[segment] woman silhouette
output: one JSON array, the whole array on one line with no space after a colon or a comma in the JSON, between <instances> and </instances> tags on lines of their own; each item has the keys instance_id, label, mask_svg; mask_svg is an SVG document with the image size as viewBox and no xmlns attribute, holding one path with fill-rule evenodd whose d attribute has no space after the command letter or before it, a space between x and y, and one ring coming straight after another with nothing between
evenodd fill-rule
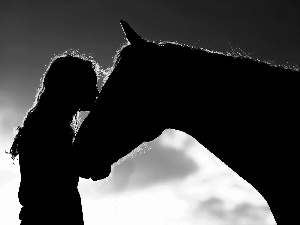
<instances>
[{"instance_id":1,"label":"woman silhouette","mask_svg":"<svg viewBox=\"0 0 300 225\"><path fill-rule=\"evenodd\" d=\"M31 224L83 224L83 219L81 201L77 186L79 180L78 161L77 153L72 148L72 144L77 130L79 111L89 111L96 99L99 93L97 87L97 63L93 60L76 55L64 54L54 59L44 75L33 106L27 113L21 127L18 127L18 131L10 151L13 159L19 154L19 160L21 176L21 180L18 197L22 207L19 217L22 221L20 225Z\"/></svg>"}]
</instances>

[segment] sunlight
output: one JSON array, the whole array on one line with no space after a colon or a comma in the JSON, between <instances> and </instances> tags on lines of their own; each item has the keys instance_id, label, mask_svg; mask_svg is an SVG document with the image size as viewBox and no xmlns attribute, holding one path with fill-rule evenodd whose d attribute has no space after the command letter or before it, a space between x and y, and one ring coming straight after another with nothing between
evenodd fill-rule
<instances>
[{"instance_id":1,"label":"sunlight","mask_svg":"<svg viewBox=\"0 0 300 225\"><path fill-rule=\"evenodd\" d=\"M159 187L142 192L123 196L118 198L117 203L118 202L115 222L114 225L120 224L129 223L133 225L144 224L150 225L155 224L164 224L167 222L181 218L184 214L188 206L186 202L179 200L169 188Z\"/></svg>"},{"instance_id":2,"label":"sunlight","mask_svg":"<svg viewBox=\"0 0 300 225\"><path fill-rule=\"evenodd\" d=\"M13 161L8 154L5 154L5 151L9 151L10 146L12 145L13 137L13 126L16 126L17 118L17 114L13 108L5 106L5 107L0 108L0 169L3 168L11 170L15 170L15 168L13 164ZM15 160L15 164L17 165L18 164L17 160Z\"/></svg>"},{"instance_id":3,"label":"sunlight","mask_svg":"<svg viewBox=\"0 0 300 225\"><path fill-rule=\"evenodd\" d=\"M1 187L0 188L0 197L1 201L0 202L0 224L11 225L15 225L20 224L19 215L19 214L21 207L18 197L18 193L20 180L20 176L16 179L12 180Z\"/></svg>"},{"instance_id":4,"label":"sunlight","mask_svg":"<svg viewBox=\"0 0 300 225\"><path fill-rule=\"evenodd\" d=\"M214 225L222 225L244 220L246 225L257 225L257 223L247 217L243 218L236 213L235 207L246 202L251 208L251 212L263 214L260 225L273 225L273 222L264 222L268 217L272 217L271 213L264 199L253 187L241 185L235 179L229 168L224 170L225 166L221 169L211 153L201 145L195 143L187 147L187 141L182 135L172 134L172 132L165 132L169 139L161 145L168 144L178 148L174 150L177 154L179 150L192 157L200 167L199 171L179 180L168 180L143 188L137 188L133 185L129 185L121 191L116 192L118 186L114 187L114 182L110 183L110 178L120 178L120 175L116 174L100 181L95 182L90 179L80 179L78 187L81 198L82 208L84 220L86 225L96 225L100 224L115 225L126 224L137 225L141 224L150 225L195 225L200 223ZM19 173L12 179L3 179L7 176L13 176L7 172L8 165L13 165L9 155L3 153L0 157L1 162L0 175L0 224L8 224L15 225L20 224L18 217L21 206L18 199L18 190L21 178ZM142 159L136 156L133 160L135 170L141 173L147 179L154 179L146 176L153 171L151 168L143 169L144 161L138 161ZM136 184L142 182L139 176L133 176L131 174L129 183ZM171 144L171 138L177 136L181 141ZM209 205L208 202L212 199L216 199L218 205ZM219 212L226 217L220 218L216 212ZM154 158L155 162L148 158L151 163L157 163ZM155 141L161 142L158 137ZM166 163L169 161L162 161L161 163ZM150 154L150 151L144 154Z\"/></svg>"}]
</instances>

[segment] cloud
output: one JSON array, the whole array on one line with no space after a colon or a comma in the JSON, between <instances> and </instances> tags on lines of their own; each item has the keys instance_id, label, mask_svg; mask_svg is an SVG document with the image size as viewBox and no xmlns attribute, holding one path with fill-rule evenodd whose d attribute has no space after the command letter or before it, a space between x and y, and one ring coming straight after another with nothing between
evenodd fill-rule
<instances>
[{"instance_id":1,"label":"cloud","mask_svg":"<svg viewBox=\"0 0 300 225\"><path fill-rule=\"evenodd\" d=\"M4 89L1 89L0 94L0 170L4 169L19 174L18 168L14 165L18 164L13 165L13 161L9 155L4 152L8 151L13 141L13 128L21 123L23 116L20 109L20 105L16 103L15 99L10 95L8 91L4 91ZM1 171L0 176L0 187L4 181L6 182L8 174Z\"/></svg>"},{"instance_id":2,"label":"cloud","mask_svg":"<svg viewBox=\"0 0 300 225\"><path fill-rule=\"evenodd\" d=\"M193 209L193 218L207 218L213 221L215 221L221 224L241 224L250 225L267 224L267 221L271 215L270 208L266 205L257 205L250 202L245 201L237 204L230 208L225 200L216 196L213 196L205 200L199 201L197 206Z\"/></svg>"},{"instance_id":3,"label":"cloud","mask_svg":"<svg viewBox=\"0 0 300 225\"><path fill-rule=\"evenodd\" d=\"M20 176L17 175L19 174L17 174L5 169L0 169L0 188L1 188L5 185L9 183L11 181Z\"/></svg>"},{"instance_id":4,"label":"cloud","mask_svg":"<svg viewBox=\"0 0 300 225\"><path fill-rule=\"evenodd\" d=\"M192 157L187 154L187 146L178 142L178 135L172 136L173 132L166 130L161 136L146 144L142 144L132 152L134 152L138 149L139 153L135 155L131 153L126 156L113 165L112 166L112 171L109 177L100 181L94 182L90 180L81 179L78 187L84 198L87 197L94 200L100 198L104 198L110 195L114 195L117 193L142 191L148 188L155 188L159 186L171 186L175 183L180 182L184 180L191 175L194 175L200 168L196 161ZM171 138L176 139L177 141L172 143ZM181 138L182 142L185 141Z\"/></svg>"},{"instance_id":5,"label":"cloud","mask_svg":"<svg viewBox=\"0 0 300 225\"><path fill-rule=\"evenodd\" d=\"M11 131L12 131L12 125L16 126L20 124L23 118L23 114L20 112L25 110L23 108L21 111L20 103L17 102L15 98L16 98L16 95L7 91L1 90L0 93L0 131L2 135L7 134Z\"/></svg>"},{"instance_id":6,"label":"cloud","mask_svg":"<svg viewBox=\"0 0 300 225\"><path fill-rule=\"evenodd\" d=\"M5 148L6 150L10 145L11 140L12 142L12 133L13 129L10 124L15 120L16 116L14 110L11 109L6 107L4 108L1 107L0 110L0 150L2 154Z\"/></svg>"},{"instance_id":7,"label":"cloud","mask_svg":"<svg viewBox=\"0 0 300 225\"><path fill-rule=\"evenodd\" d=\"M127 157L119 164L115 165L111 174L113 178L112 185L119 191L136 190L169 183L175 181L183 180L200 169L199 167L193 159L186 154L183 147L179 150L175 146L165 145L167 144L162 145L159 138L157 139L151 142L147 143L146 147L141 145L140 147L144 152L135 157Z\"/></svg>"}]
</instances>

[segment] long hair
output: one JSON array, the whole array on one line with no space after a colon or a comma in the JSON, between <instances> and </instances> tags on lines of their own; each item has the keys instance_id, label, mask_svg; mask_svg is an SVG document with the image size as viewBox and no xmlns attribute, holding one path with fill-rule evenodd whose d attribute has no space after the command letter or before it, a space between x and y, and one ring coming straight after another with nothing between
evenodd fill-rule
<instances>
[{"instance_id":1,"label":"long hair","mask_svg":"<svg viewBox=\"0 0 300 225\"><path fill-rule=\"evenodd\" d=\"M73 118L68 121L70 128L70 133L72 134L73 140L79 127L80 119L79 103L77 104L78 99L74 96L79 96L77 92L81 84L84 84L85 80L84 76L89 77L96 76L98 81L102 75L101 74L101 69L99 65L93 58L91 55L87 55L80 53L76 50L68 50L52 58L47 68L40 81L40 85L36 93L34 102L31 108L26 113L23 119L22 124L14 129L14 140L9 152L5 153L10 154L13 161L19 154L20 147L19 145L27 132L31 132L27 128L27 124L36 123L41 117L44 119L52 119L50 118L43 118L42 115L46 115L45 112L57 107L58 109L62 106L72 108L71 116L67 118ZM84 93L82 97L84 100Z\"/></svg>"}]
</instances>

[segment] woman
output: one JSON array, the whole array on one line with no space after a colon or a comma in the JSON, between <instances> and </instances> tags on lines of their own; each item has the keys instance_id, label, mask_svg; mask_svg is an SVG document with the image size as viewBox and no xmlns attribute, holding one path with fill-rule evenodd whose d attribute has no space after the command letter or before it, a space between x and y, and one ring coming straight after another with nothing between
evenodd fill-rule
<instances>
[{"instance_id":1,"label":"woman","mask_svg":"<svg viewBox=\"0 0 300 225\"><path fill-rule=\"evenodd\" d=\"M22 206L20 214L21 225L30 224L83 224L82 208L77 186L79 180L78 161L77 153L72 150L72 145L78 126L78 121L79 111L88 111L96 99L99 93L97 87L97 65L95 61L76 55L66 54L55 58L48 68L43 78L33 106L27 113L22 126L18 128L18 133L10 150L13 159L19 154L19 160L21 175L21 181L19 191L19 200Z\"/></svg>"}]
</instances>

